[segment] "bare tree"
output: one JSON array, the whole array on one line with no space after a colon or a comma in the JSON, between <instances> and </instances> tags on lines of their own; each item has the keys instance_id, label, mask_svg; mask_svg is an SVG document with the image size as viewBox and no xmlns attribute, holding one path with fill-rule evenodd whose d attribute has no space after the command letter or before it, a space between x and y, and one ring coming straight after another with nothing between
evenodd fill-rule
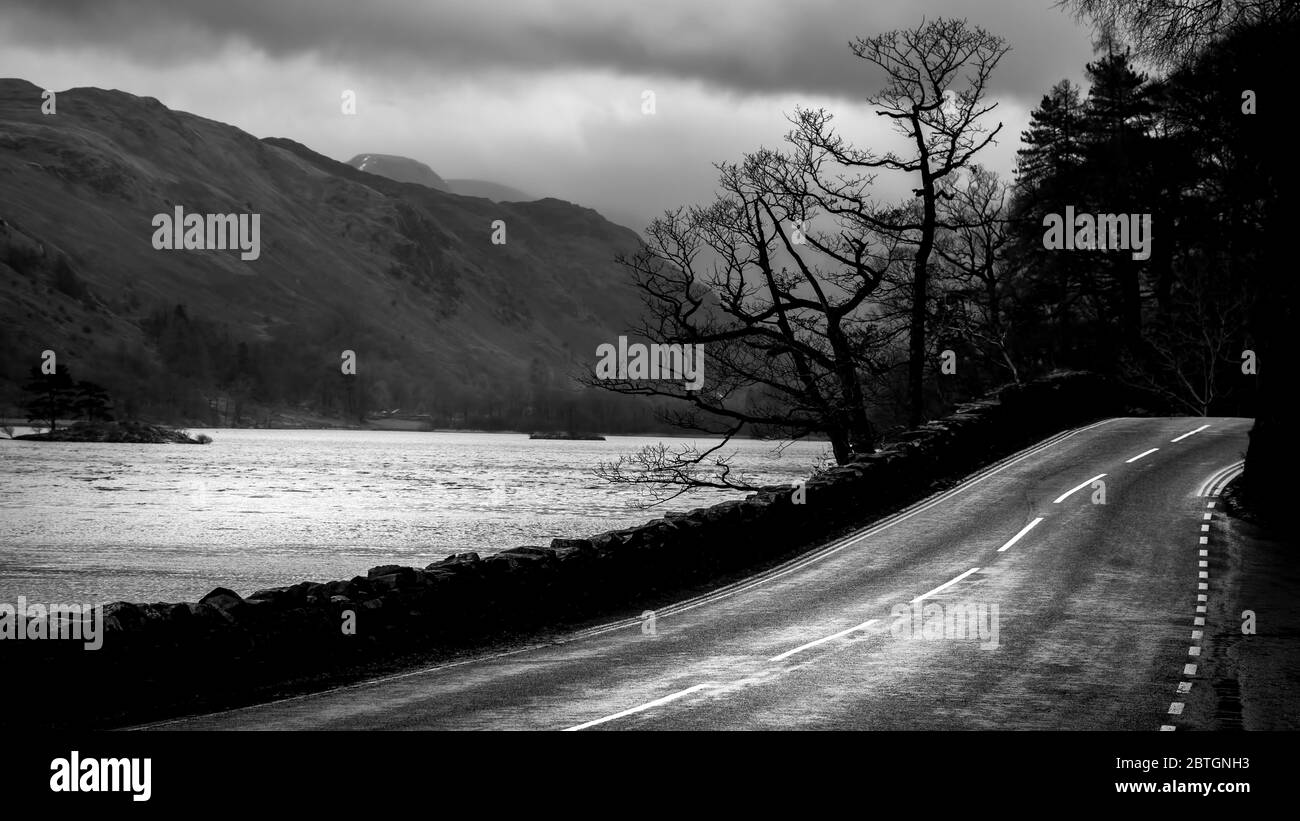
<instances>
[{"instance_id":1,"label":"bare tree","mask_svg":"<svg viewBox=\"0 0 1300 821\"><path fill-rule=\"evenodd\" d=\"M1243 294L1230 292L1216 285L1205 271L1201 271L1187 282L1173 295L1171 315L1164 316L1143 331L1149 354L1143 361L1129 355L1121 364L1121 379L1127 384L1149 392L1197 416L1208 416L1215 401L1227 393L1233 381L1226 378L1241 362L1236 358L1242 349L1242 329L1248 302Z\"/></svg>"},{"instance_id":2,"label":"bare tree","mask_svg":"<svg viewBox=\"0 0 1300 821\"><path fill-rule=\"evenodd\" d=\"M904 156L891 151L881 154L852 146L831 128L832 117L823 110L799 110L790 139L796 146L796 156L805 169L821 172L811 175L824 195L845 204L837 208L817 202L829 212L853 218L866 230L889 233L913 249L908 371L909 417L913 426L924 420L924 386L926 354L926 322L930 259L940 225L939 208L945 178L970 164L974 156L994 139L1002 124L988 130L980 120L998 104L986 102L989 76L1008 49L1003 39L959 19L937 19L910 29L892 31L869 39L858 38L850 44L854 54L885 71L886 83L881 91L867 98L879 116L887 117L913 148ZM880 207L869 202L862 193L881 171L915 175L919 210Z\"/></svg>"},{"instance_id":3,"label":"bare tree","mask_svg":"<svg viewBox=\"0 0 1300 821\"><path fill-rule=\"evenodd\" d=\"M1245 27L1293 21L1300 12L1294 0L1060 0L1057 5L1070 11L1079 19L1091 20L1103 42L1112 42L1118 38L1130 43L1138 54L1161 68L1171 68L1184 63L1217 40Z\"/></svg>"},{"instance_id":4,"label":"bare tree","mask_svg":"<svg viewBox=\"0 0 1300 821\"><path fill-rule=\"evenodd\" d=\"M670 397L681 403L660 416L679 428L723 437L723 443L707 450L652 448L600 468L600 476L613 481L735 488L749 487L745 479L734 474L720 448L743 431L764 438L791 441L815 434L828 437L837 464L874 450L878 440L862 382L889 368L878 357L891 341L888 331L875 326L870 299L890 272L905 262L894 238L862 234L860 224L817 212L805 191L810 187L802 168L785 155L766 149L747 155L741 163L720 163L720 191L713 204L670 211L647 227L647 243L618 261L631 270L647 313L631 334L656 344L702 345L707 361L706 385L696 391L683 381L601 377L593 367L583 382L625 394Z\"/></svg>"},{"instance_id":5,"label":"bare tree","mask_svg":"<svg viewBox=\"0 0 1300 821\"><path fill-rule=\"evenodd\" d=\"M935 250L951 271L941 287L944 291L943 310L938 318L941 329L966 339L993 365L1004 369L1013 381L1020 382L1020 372L1012 354L1010 325L1005 320L1006 282L1009 278L1009 250L1014 240L1008 213L1010 186L990 170L975 164L959 183L946 186L940 209L941 222L948 227L937 237Z\"/></svg>"}]
</instances>

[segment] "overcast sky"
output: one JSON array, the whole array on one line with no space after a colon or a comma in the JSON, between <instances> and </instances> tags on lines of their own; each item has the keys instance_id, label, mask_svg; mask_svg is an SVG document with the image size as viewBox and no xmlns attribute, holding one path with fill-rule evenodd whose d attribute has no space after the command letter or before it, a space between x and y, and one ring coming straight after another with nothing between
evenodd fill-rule
<instances>
[{"instance_id":1,"label":"overcast sky","mask_svg":"<svg viewBox=\"0 0 1300 821\"><path fill-rule=\"evenodd\" d=\"M1008 175L1029 112L1055 80L1080 77L1091 55L1091 31L1046 0L677 0L538 2L494 0L273 0L6 0L0 19L0 76L23 78L50 90L93 85L157 98L170 107L229 123L260 137L285 136L342 161L360 153L395 153L423 161L445 178L481 178L580 203L637 229L666 207L710 199L716 178L712 162L738 159L744 151L780 144L794 106L827 107L846 136L862 146L884 145L884 122L862 101L882 83L878 71L850 53L848 42L939 16L962 17L1006 39L1011 48L992 78L992 96L999 104L989 124L1005 123L997 144L980 161ZM344 89L356 93L356 116L339 110ZM656 114L642 114L642 92L654 91Z\"/></svg>"}]
</instances>

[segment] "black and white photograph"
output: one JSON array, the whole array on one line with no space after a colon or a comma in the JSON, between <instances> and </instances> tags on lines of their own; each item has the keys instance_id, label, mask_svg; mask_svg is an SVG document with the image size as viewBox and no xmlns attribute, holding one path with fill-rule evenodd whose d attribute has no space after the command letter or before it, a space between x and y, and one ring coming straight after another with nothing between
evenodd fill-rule
<instances>
[{"instance_id":1,"label":"black and white photograph","mask_svg":"<svg viewBox=\"0 0 1300 821\"><path fill-rule=\"evenodd\" d=\"M1031 790L1050 778L1053 799L1176 807L1125 793L1183 794L1230 813L1249 797L1278 799L1300 708L1300 543L1285 516L1300 492L1295 236L1300 178L1292 148L1300 6L1295 0L475 0L4 0L0 5L0 665L3 792L25 790L52 807L196 807L191 785L236 800L291 800L266 769L289 759L327 785L302 757L350 748L370 767L471 767L589 754L628 768L714 745L729 762L853 749L879 797L933 788L898 751L943 746L1026 770L1007 806L1038 806Z\"/></svg>"}]
</instances>

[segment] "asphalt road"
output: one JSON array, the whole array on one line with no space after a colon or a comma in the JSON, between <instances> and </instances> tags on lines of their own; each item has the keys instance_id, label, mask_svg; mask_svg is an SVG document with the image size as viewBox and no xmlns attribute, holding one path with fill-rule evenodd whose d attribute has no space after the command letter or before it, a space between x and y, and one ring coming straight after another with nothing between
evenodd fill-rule
<instances>
[{"instance_id":1,"label":"asphalt road","mask_svg":"<svg viewBox=\"0 0 1300 821\"><path fill-rule=\"evenodd\" d=\"M1251 420L1234 418L1115 418L1046 441L969 478L964 483L839 542L725 589L655 612L654 625L635 619L574 634L560 642L243 709L158 724L164 729L872 729L1156 729L1184 724L1179 691L1194 680L1203 635L1212 635L1205 605L1216 594L1214 532L1220 515L1208 494L1216 474L1242 460ZM1103 473L1104 495L1089 481ZM976 631L963 637L953 621Z\"/></svg>"}]
</instances>

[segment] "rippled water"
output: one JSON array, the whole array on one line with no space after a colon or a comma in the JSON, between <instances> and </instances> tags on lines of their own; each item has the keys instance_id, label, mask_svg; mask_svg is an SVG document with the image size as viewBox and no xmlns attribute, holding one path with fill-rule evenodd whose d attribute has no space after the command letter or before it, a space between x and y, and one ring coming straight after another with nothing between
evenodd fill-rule
<instances>
[{"instance_id":1,"label":"rippled water","mask_svg":"<svg viewBox=\"0 0 1300 821\"><path fill-rule=\"evenodd\" d=\"M594 466L653 442L682 443L668 438L610 437L604 442L531 440L520 434L190 429L215 439L207 446L0 442L0 603L25 595L30 602L193 601L220 584L246 595L261 587L353 577L383 562L420 566L458 551L488 552L637 524L662 515L665 510L687 510L744 494L702 490L651 510L637 509L643 490L611 486L591 475ZM825 443L797 443L775 457L772 442L736 442L736 465L754 473L760 483L787 482L806 475L826 449Z\"/></svg>"}]
</instances>

